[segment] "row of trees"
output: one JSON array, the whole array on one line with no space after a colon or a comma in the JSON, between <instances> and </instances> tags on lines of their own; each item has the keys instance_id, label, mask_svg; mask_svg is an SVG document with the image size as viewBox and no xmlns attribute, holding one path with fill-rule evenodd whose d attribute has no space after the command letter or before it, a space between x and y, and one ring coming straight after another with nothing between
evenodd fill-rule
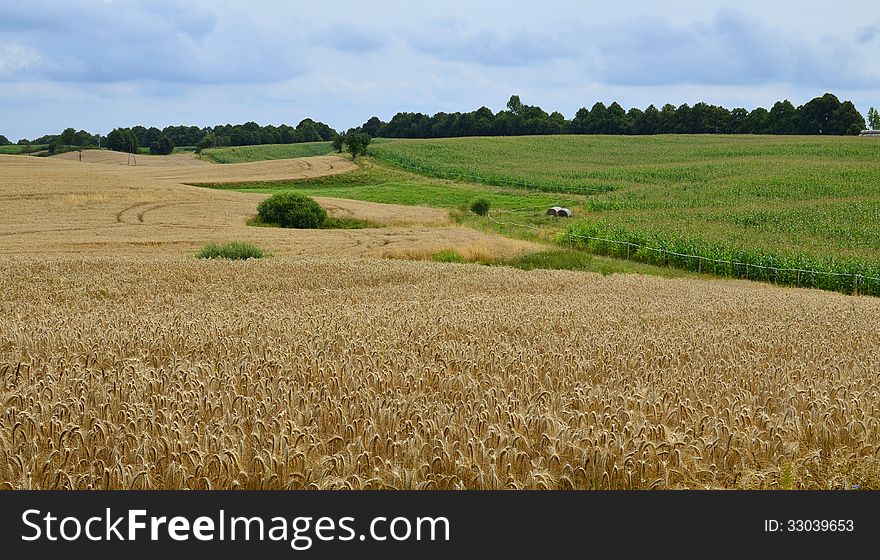
<instances>
[{"instance_id":1,"label":"row of trees","mask_svg":"<svg viewBox=\"0 0 880 560\"><path fill-rule=\"evenodd\" d=\"M83 130L77 131L73 128L67 128L61 134L53 135L46 135L32 140L26 139L21 139L17 141L17 145L27 146L28 145L49 145L66 146L70 147L74 146L89 147L98 146L100 141L100 135L90 133ZM0 136L0 145L11 145L12 143L5 136Z\"/></svg>"},{"instance_id":2,"label":"row of trees","mask_svg":"<svg viewBox=\"0 0 880 560\"><path fill-rule=\"evenodd\" d=\"M237 125L228 124L211 127L181 126L171 126L161 129L154 127L135 126L130 128L116 128L104 139L100 136L69 128L58 135L47 135L33 140L23 139L17 143L21 145L37 145L91 147L105 146L113 150L128 152L141 148L150 148L152 153L163 153L170 146L193 146L203 148L219 146L237 146L263 144L284 144L321 141L330 141L337 132L325 124L308 118L303 120L295 127L288 125L272 126L261 126L253 122ZM10 142L4 137L0 137L0 145Z\"/></svg>"},{"instance_id":3,"label":"row of trees","mask_svg":"<svg viewBox=\"0 0 880 560\"><path fill-rule=\"evenodd\" d=\"M627 111L615 101L609 107L599 101L591 109L581 108L570 121L558 112L548 113L539 107L524 105L518 96L511 96L506 109L495 114L486 107L467 113L440 113L430 116L420 113L398 113L387 123L374 116L360 128L372 137L407 138L427 138L477 136L504 136L560 134L634 134L638 135L661 134L771 134L848 135L857 134L865 127L865 119L850 101L841 102L835 95L827 93L797 107L787 100L778 102L769 110L760 107L750 111L743 108L727 109L723 107L701 103L691 106L684 104L677 107L668 104L659 109L652 104L644 110L633 108Z\"/></svg>"},{"instance_id":4,"label":"row of trees","mask_svg":"<svg viewBox=\"0 0 880 560\"><path fill-rule=\"evenodd\" d=\"M857 134L865 127L865 120L850 100L842 102L834 95L828 93L797 107L787 100L776 102L769 111L760 107L750 111L743 108L728 109L704 103L675 106L668 104L659 109L652 104L644 110L633 108L627 111L615 101L609 107L599 101L591 109L581 108L570 121L558 112L548 113L539 107L524 105L518 96L511 96L506 110L495 113L485 107L466 113L440 113L430 116L420 113L400 112L387 123L374 116L353 132L362 132L372 137L405 138L422 138L564 134L696 134L705 133L728 134L776 134L843 135ZM114 129L105 140L99 135L68 128L58 135L48 135L32 140L20 139L18 145L48 145L51 152L63 148L105 146L114 150L129 152L141 147L150 148L153 153L169 153L176 146L194 146L200 149L213 147L329 141L339 136L329 125L306 118L297 125L261 126L253 122L237 125L218 125L213 127L171 126L161 129L141 126ZM872 106L868 112L868 124L873 129L880 129L880 113ZM12 144L5 136L0 135L0 145Z\"/></svg>"},{"instance_id":5,"label":"row of trees","mask_svg":"<svg viewBox=\"0 0 880 560\"><path fill-rule=\"evenodd\" d=\"M306 142L328 141L338 134L326 124L305 118L295 127L287 125L273 126L261 126L251 121L241 125L221 125L203 128L192 126L170 126L163 129L140 127L114 129L107 137L107 146L111 150L130 151L138 147L150 147L152 153L164 153L168 146L193 146L199 150L212 147L269 144L286 144Z\"/></svg>"}]
</instances>

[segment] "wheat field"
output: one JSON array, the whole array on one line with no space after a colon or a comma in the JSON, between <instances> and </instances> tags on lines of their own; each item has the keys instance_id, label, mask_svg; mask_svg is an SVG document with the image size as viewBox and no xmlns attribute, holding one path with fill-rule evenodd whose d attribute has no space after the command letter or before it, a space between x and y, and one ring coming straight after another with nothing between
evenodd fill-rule
<instances>
[{"instance_id":1,"label":"wheat field","mask_svg":"<svg viewBox=\"0 0 880 560\"><path fill-rule=\"evenodd\" d=\"M216 165L195 159L192 155L137 156L138 166L127 166L127 154L102 151L85 151L83 163L74 152L51 158L38 158L0 155L0 255L92 255L123 254L179 256L195 252L206 243L233 240L251 241L278 255L335 255L404 258L428 258L439 251L452 250L469 257L516 255L536 247L532 244L453 225L444 210L317 197L333 216L367 220L388 227L339 231L288 230L248 227L247 220L256 214L256 205L267 195L236 193L190 186L186 183L205 183L284 180L344 173L355 168L351 162L336 155L240 164Z\"/></svg>"},{"instance_id":2,"label":"wheat field","mask_svg":"<svg viewBox=\"0 0 880 560\"><path fill-rule=\"evenodd\" d=\"M0 263L0 485L6 488L812 488L879 487L880 458L880 334L875 327L880 305L875 299L727 281L668 280L630 275L615 276L338 257L291 257L233 263L132 256L128 258L17 257Z\"/></svg>"},{"instance_id":3,"label":"wheat field","mask_svg":"<svg viewBox=\"0 0 880 560\"><path fill-rule=\"evenodd\" d=\"M0 156L0 489L389 488L405 489L598 488L880 488L880 329L880 300L734 281L657 278L391 260L379 256L418 256L452 242L457 251L521 252L528 244L452 226L437 211L326 200L333 213L399 222L378 229L302 232L244 226L260 196L186 187L183 182L228 168L169 159L131 169L116 160L91 163ZM217 237L254 240L275 253L275 258L242 262L200 261L190 255L201 243ZM313 161L227 169L234 176L333 172L346 162L327 158Z\"/></svg>"}]
</instances>

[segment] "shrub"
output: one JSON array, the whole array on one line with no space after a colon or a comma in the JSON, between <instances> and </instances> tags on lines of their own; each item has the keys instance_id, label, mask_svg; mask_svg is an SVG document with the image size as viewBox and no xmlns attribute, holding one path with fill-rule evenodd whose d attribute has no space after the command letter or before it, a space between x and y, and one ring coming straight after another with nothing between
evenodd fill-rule
<instances>
[{"instance_id":1,"label":"shrub","mask_svg":"<svg viewBox=\"0 0 880 560\"><path fill-rule=\"evenodd\" d=\"M432 255L432 260L437 262L452 263L465 263L466 261L462 255L452 249L441 251Z\"/></svg>"},{"instance_id":2,"label":"shrub","mask_svg":"<svg viewBox=\"0 0 880 560\"><path fill-rule=\"evenodd\" d=\"M322 228L327 221L328 217L326 212L319 204L309 197L288 191L275 194L261 202L258 206L258 214L261 221L267 224L275 224L281 227L289 228L308 229Z\"/></svg>"},{"instance_id":3,"label":"shrub","mask_svg":"<svg viewBox=\"0 0 880 560\"><path fill-rule=\"evenodd\" d=\"M490 203L487 199L483 198L478 198L471 203L470 207L471 211L478 215L483 216L487 216L490 208Z\"/></svg>"},{"instance_id":4,"label":"shrub","mask_svg":"<svg viewBox=\"0 0 880 560\"><path fill-rule=\"evenodd\" d=\"M221 245L214 243L210 243L201 249L201 251L195 256L202 259L222 259L243 260L253 258L258 259L269 255L260 248L252 243L248 242L228 242Z\"/></svg>"},{"instance_id":5,"label":"shrub","mask_svg":"<svg viewBox=\"0 0 880 560\"><path fill-rule=\"evenodd\" d=\"M157 142L153 142L150 147L150 153L153 155L169 155L173 152L174 148L174 144L172 140L167 136L163 135Z\"/></svg>"},{"instance_id":6,"label":"shrub","mask_svg":"<svg viewBox=\"0 0 880 560\"><path fill-rule=\"evenodd\" d=\"M205 149L212 148L216 146L216 137L214 133L209 133L204 136L199 142L196 147L196 153L201 153Z\"/></svg>"}]
</instances>

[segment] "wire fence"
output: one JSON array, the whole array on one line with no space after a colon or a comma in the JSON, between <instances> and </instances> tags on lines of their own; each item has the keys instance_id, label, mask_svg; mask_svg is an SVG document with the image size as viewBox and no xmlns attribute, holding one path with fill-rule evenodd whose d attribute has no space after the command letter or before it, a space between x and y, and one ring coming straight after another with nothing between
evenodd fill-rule
<instances>
[{"instance_id":1,"label":"wire fence","mask_svg":"<svg viewBox=\"0 0 880 560\"><path fill-rule=\"evenodd\" d=\"M640 251L662 255L662 261L665 266L673 266L670 257L697 262L696 272L719 274L718 269L717 265L727 265L729 271L744 270L743 274L720 274L753 280L768 281L768 278L759 278L759 274L749 274L753 270L774 273L774 283L804 287L822 287L806 280L819 276L833 278L851 278L851 289L842 290L838 288L831 288L835 291L851 291L855 294L874 295L880 286L880 277L852 272L840 272L790 267L776 267L729 259L715 258L673 251L669 249L615 239L578 234L569 229L564 234L563 240L571 247L576 247L576 240L609 244L626 247L626 260L632 260ZM498 220L488 214L488 219L495 224L523 228L550 234L556 234L552 230L534 225ZM793 275L794 282L784 280L786 274ZM694 267L677 267L690 270ZM651 259L649 264L658 264Z\"/></svg>"}]
</instances>

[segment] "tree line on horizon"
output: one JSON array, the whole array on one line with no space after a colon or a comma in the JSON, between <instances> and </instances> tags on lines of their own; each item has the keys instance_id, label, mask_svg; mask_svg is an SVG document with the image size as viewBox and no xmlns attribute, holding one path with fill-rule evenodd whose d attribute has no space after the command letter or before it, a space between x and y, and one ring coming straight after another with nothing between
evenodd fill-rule
<instances>
[{"instance_id":1,"label":"tree line on horizon","mask_svg":"<svg viewBox=\"0 0 880 560\"><path fill-rule=\"evenodd\" d=\"M856 135L865 128L865 120L850 100L842 102L833 94L827 93L796 108L789 100L778 101L770 110L760 107L751 111L742 108L731 109L705 103L675 105L667 104L659 109L652 105L643 110L634 107L627 112L617 101L608 106L601 102L595 103L591 109L581 108L570 121L558 112L548 113L540 107L526 105L514 94L507 103L507 109L494 113L485 106L468 113L437 113L432 116L420 113L399 112L387 123L374 116L359 128L372 137L399 138L425 138L573 134L641 135L664 134L757 134Z\"/></svg>"},{"instance_id":2,"label":"tree line on horizon","mask_svg":"<svg viewBox=\"0 0 880 560\"><path fill-rule=\"evenodd\" d=\"M106 147L112 150L127 152L135 151L139 148L150 148L153 153L170 153L174 146L183 146L200 148L270 144L284 144L325 141L331 140L338 133L326 124L306 117L296 127L284 124L261 126L254 122L236 125L227 124L208 127L186 126L182 125L160 128L140 126L115 128L106 137L70 128L57 135L47 135L33 140L23 139L18 141L18 145L34 145L49 146L49 150L72 146L81 147ZM0 145L13 144L7 139L0 135Z\"/></svg>"},{"instance_id":3,"label":"tree line on horizon","mask_svg":"<svg viewBox=\"0 0 880 560\"><path fill-rule=\"evenodd\" d=\"M375 117L347 133L362 132L372 137L401 138L426 138L571 134L646 135L661 134L705 134L854 135L864 129L865 120L851 101L841 101L833 94L827 93L796 107L789 100L777 101L770 110L760 107L750 111L744 108L729 109L705 103L675 105L667 104L658 109L653 104L643 110L636 108L625 110L616 101L607 106L602 102L595 103L591 109L581 108L570 121L559 112L548 113L540 107L525 105L516 94L509 99L506 109L496 113L484 106L472 112L437 113L432 116L416 112L399 112L387 123ZM286 124L262 126L254 122L236 125L227 124L210 127L184 126L115 128L106 138L85 131L68 128L58 135L47 135L33 140L21 139L17 144L48 146L50 152L67 147L104 147L126 153L141 148L150 148L152 153L170 153L176 145L201 149L213 147L329 141L341 135L326 124L306 117L295 127ZM868 111L869 127L880 130L880 113L872 107ZM4 136L0 135L0 146L13 144Z\"/></svg>"}]
</instances>

